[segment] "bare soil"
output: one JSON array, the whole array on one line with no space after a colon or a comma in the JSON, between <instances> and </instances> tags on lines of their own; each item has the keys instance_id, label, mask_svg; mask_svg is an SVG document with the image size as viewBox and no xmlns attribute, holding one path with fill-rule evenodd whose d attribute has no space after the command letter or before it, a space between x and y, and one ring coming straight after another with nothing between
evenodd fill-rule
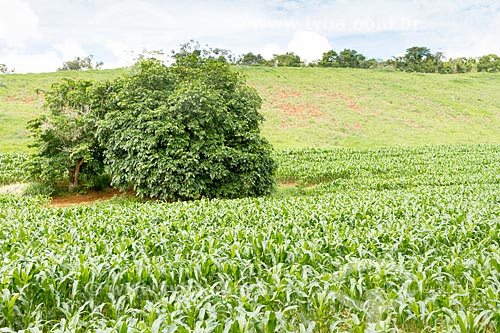
<instances>
[{"instance_id":1,"label":"bare soil","mask_svg":"<svg viewBox=\"0 0 500 333\"><path fill-rule=\"evenodd\" d=\"M49 202L49 207L56 207L61 208L80 205L85 204L90 204L98 202L106 201L112 199L116 197L121 197L123 196L130 197L135 195L131 192L122 193L118 190L114 189L103 191L96 191L90 190L83 194L66 194L58 196L53 197L50 203Z\"/></svg>"}]
</instances>

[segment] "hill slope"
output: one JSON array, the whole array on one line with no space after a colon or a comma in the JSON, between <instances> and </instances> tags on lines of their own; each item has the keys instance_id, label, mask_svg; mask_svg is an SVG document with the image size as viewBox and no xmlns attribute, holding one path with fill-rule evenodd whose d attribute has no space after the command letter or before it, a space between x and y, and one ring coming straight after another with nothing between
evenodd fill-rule
<instances>
[{"instance_id":1,"label":"hill slope","mask_svg":"<svg viewBox=\"0 0 500 333\"><path fill-rule=\"evenodd\" d=\"M366 70L310 68L281 68L248 67L236 69L248 75L248 82L258 90L263 100L262 111L266 119L263 125L263 133L277 149L308 147L373 147L395 145L466 144L473 143L500 143L500 93L498 89L500 82L500 74L471 74L457 75L415 74ZM28 141L25 123L41 111L41 101L34 91L38 88L45 89L53 82L65 77L80 77L100 80L119 76L124 70L82 72L60 72L43 74L9 75L0 75L0 152L13 151L25 151Z\"/></svg>"},{"instance_id":2,"label":"hill slope","mask_svg":"<svg viewBox=\"0 0 500 333\"><path fill-rule=\"evenodd\" d=\"M256 87L264 101L263 110L266 120L263 129L264 133L277 148L300 147L333 147L337 146L356 147L372 147L394 145L466 144L471 143L500 143L500 75L484 74L450 75L428 74L415 74L366 70L310 68L244 68L240 70L249 75L249 82Z\"/></svg>"}]
</instances>

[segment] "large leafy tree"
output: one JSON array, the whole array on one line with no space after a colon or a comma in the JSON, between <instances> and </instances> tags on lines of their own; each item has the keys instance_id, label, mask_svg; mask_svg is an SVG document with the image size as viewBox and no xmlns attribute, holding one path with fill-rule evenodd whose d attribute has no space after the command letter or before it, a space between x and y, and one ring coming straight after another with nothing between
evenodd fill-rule
<instances>
[{"instance_id":1,"label":"large leafy tree","mask_svg":"<svg viewBox=\"0 0 500 333\"><path fill-rule=\"evenodd\" d=\"M104 96L109 86L105 84L96 85L92 81L65 79L59 83L53 84L49 90L44 92L45 100L45 112L38 118L30 122L28 127L32 132L34 139L33 147L37 150L32 159L31 168L33 176L41 181L53 184L65 178L69 183L71 188L78 188L82 174L88 180L101 175L103 171L102 154L102 149L99 145L96 134L99 119L103 117L105 110Z\"/></svg>"},{"instance_id":2,"label":"large leafy tree","mask_svg":"<svg viewBox=\"0 0 500 333\"><path fill-rule=\"evenodd\" d=\"M263 195L271 192L274 186L273 174L275 165L270 155L271 147L259 134L259 125L263 119L258 111L261 105L261 100L254 89L246 85L244 78L241 74L231 71L227 63L215 57L203 57L200 52L177 53L175 65L168 67L154 59L144 60L136 64L129 74L115 81L113 92L109 97L111 106L99 128L99 137L104 153L107 170L112 176L112 184L123 189L132 186L139 195L173 200L180 199L195 199L203 197L227 197L231 198Z\"/></svg>"}]
</instances>

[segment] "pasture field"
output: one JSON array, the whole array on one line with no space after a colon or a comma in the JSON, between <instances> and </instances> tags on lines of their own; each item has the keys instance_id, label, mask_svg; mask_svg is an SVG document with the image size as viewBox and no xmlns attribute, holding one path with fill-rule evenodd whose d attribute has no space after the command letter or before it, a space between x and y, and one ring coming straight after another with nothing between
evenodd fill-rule
<instances>
[{"instance_id":1,"label":"pasture field","mask_svg":"<svg viewBox=\"0 0 500 333\"><path fill-rule=\"evenodd\" d=\"M498 88L500 84L500 74L483 73L452 75L407 73L372 70L307 68L234 67L247 76L249 84L256 88L263 100L262 112L266 119L261 130L276 149L316 147L317 148L404 146L443 144L500 144L500 94ZM38 74L12 74L0 76L0 152L26 152L29 141L26 122L41 113L42 98L35 93L36 89L47 89L51 84L65 77L101 80L114 78L122 74L126 69L113 70L64 72Z\"/></svg>"},{"instance_id":2,"label":"pasture field","mask_svg":"<svg viewBox=\"0 0 500 333\"><path fill-rule=\"evenodd\" d=\"M205 200L171 203L117 198L108 202L64 208L49 208L44 197L0 196L0 247L3 257L0 267L0 327L2 332L417 332L498 332L500 328L500 177L500 145L410 147L408 148L287 150L275 152L278 163L277 181L288 183L270 197L235 200ZM0 178L12 181L24 180L23 173L8 175L24 158L5 153L1 158Z\"/></svg>"},{"instance_id":3,"label":"pasture field","mask_svg":"<svg viewBox=\"0 0 500 333\"><path fill-rule=\"evenodd\" d=\"M43 100L43 96L36 93L40 90L48 89L52 83L60 81L64 78L102 80L111 79L120 75L123 71L121 68L116 70L82 71L75 71L71 72L65 71L51 73L31 74L18 74L0 75L0 152L25 152L29 151L27 146L31 142L29 136L29 132L26 128L28 121L38 116L42 110Z\"/></svg>"},{"instance_id":4,"label":"pasture field","mask_svg":"<svg viewBox=\"0 0 500 333\"><path fill-rule=\"evenodd\" d=\"M263 125L263 133L271 142L276 149L300 148L367 147L431 145L440 144L471 144L500 143L500 74L484 74L448 75L393 72L374 70L313 68L288 68L244 67L237 69L248 75L248 82L257 89L264 102L262 110L266 120Z\"/></svg>"}]
</instances>

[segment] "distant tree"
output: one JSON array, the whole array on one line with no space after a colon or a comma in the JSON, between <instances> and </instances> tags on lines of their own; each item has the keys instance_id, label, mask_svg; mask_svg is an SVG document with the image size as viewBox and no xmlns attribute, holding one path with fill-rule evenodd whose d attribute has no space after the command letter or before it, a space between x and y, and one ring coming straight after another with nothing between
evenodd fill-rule
<instances>
[{"instance_id":1,"label":"distant tree","mask_svg":"<svg viewBox=\"0 0 500 333\"><path fill-rule=\"evenodd\" d=\"M324 53L322 59L318 62L318 66L323 67L328 67L351 68L369 68L373 63L368 64L365 56L359 53L355 50L345 49L338 53L333 50Z\"/></svg>"},{"instance_id":2,"label":"distant tree","mask_svg":"<svg viewBox=\"0 0 500 333\"><path fill-rule=\"evenodd\" d=\"M338 67L338 54L334 50L330 50L330 51L323 53L322 59L318 62L318 66L321 67Z\"/></svg>"},{"instance_id":3,"label":"distant tree","mask_svg":"<svg viewBox=\"0 0 500 333\"><path fill-rule=\"evenodd\" d=\"M406 50L406 54L402 57L401 66L404 71L413 72L424 72L425 64L428 59L433 56L429 48L425 47L414 46Z\"/></svg>"},{"instance_id":4,"label":"distant tree","mask_svg":"<svg viewBox=\"0 0 500 333\"><path fill-rule=\"evenodd\" d=\"M14 70L13 69L9 69L6 64L0 64L0 74L7 74L14 73Z\"/></svg>"},{"instance_id":5,"label":"distant tree","mask_svg":"<svg viewBox=\"0 0 500 333\"><path fill-rule=\"evenodd\" d=\"M274 55L272 61L271 59L271 64L274 64L275 66L282 67L299 67L303 65L303 63L298 55L296 55L292 52L287 52L287 53L279 55Z\"/></svg>"},{"instance_id":6,"label":"distant tree","mask_svg":"<svg viewBox=\"0 0 500 333\"><path fill-rule=\"evenodd\" d=\"M495 54L491 54L480 57L477 63L477 68L479 72L499 72L500 70L500 57Z\"/></svg>"},{"instance_id":7,"label":"distant tree","mask_svg":"<svg viewBox=\"0 0 500 333\"><path fill-rule=\"evenodd\" d=\"M427 60L426 65L425 71L430 73L431 72L440 73L443 71L445 59L445 56L443 52L439 51L435 53Z\"/></svg>"},{"instance_id":8,"label":"distant tree","mask_svg":"<svg viewBox=\"0 0 500 333\"><path fill-rule=\"evenodd\" d=\"M82 70L86 70L99 69L103 66L103 62L96 62L95 65L92 61L94 55L90 55L83 58L79 57L75 57L73 60L67 61L64 62L62 67L58 69L59 71Z\"/></svg>"},{"instance_id":9,"label":"distant tree","mask_svg":"<svg viewBox=\"0 0 500 333\"><path fill-rule=\"evenodd\" d=\"M360 54L355 50L347 49L345 49L339 53L337 58L338 66L338 67L347 68L362 68L364 63L366 59L364 55Z\"/></svg>"},{"instance_id":10,"label":"distant tree","mask_svg":"<svg viewBox=\"0 0 500 333\"><path fill-rule=\"evenodd\" d=\"M362 67L369 69L374 69L379 68L380 64L378 60L374 58L373 58L366 60L363 64L364 66Z\"/></svg>"},{"instance_id":11,"label":"distant tree","mask_svg":"<svg viewBox=\"0 0 500 333\"><path fill-rule=\"evenodd\" d=\"M415 47L408 48L405 55L401 57L397 57L391 62L397 69L408 72L434 73L438 73L443 71L444 65L444 54L441 52L436 52L434 55L429 48L425 47L417 46L413 46Z\"/></svg>"},{"instance_id":12,"label":"distant tree","mask_svg":"<svg viewBox=\"0 0 500 333\"><path fill-rule=\"evenodd\" d=\"M179 50L172 50L172 58L176 59L189 58L190 55L195 55L202 59L210 59L228 63L235 64L237 60L233 53L229 50L220 48L211 48L207 45L203 48L200 43L194 40L190 40L190 41L181 45Z\"/></svg>"},{"instance_id":13,"label":"distant tree","mask_svg":"<svg viewBox=\"0 0 500 333\"><path fill-rule=\"evenodd\" d=\"M266 61L261 54L254 54L251 52L249 52L245 54L241 56L241 57L237 62L238 65L247 66L263 65Z\"/></svg>"},{"instance_id":14,"label":"distant tree","mask_svg":"<svg viewBox=\"0 0 500 333\"><path fill-rule=\"evenodd\" d=\"M476 70L476 66L477 60L474 58L470 58L463 57L459 58L453 58L443 63L440 73L451 74L457 74L474 72Z\"/></svg>"}]
</instances>

